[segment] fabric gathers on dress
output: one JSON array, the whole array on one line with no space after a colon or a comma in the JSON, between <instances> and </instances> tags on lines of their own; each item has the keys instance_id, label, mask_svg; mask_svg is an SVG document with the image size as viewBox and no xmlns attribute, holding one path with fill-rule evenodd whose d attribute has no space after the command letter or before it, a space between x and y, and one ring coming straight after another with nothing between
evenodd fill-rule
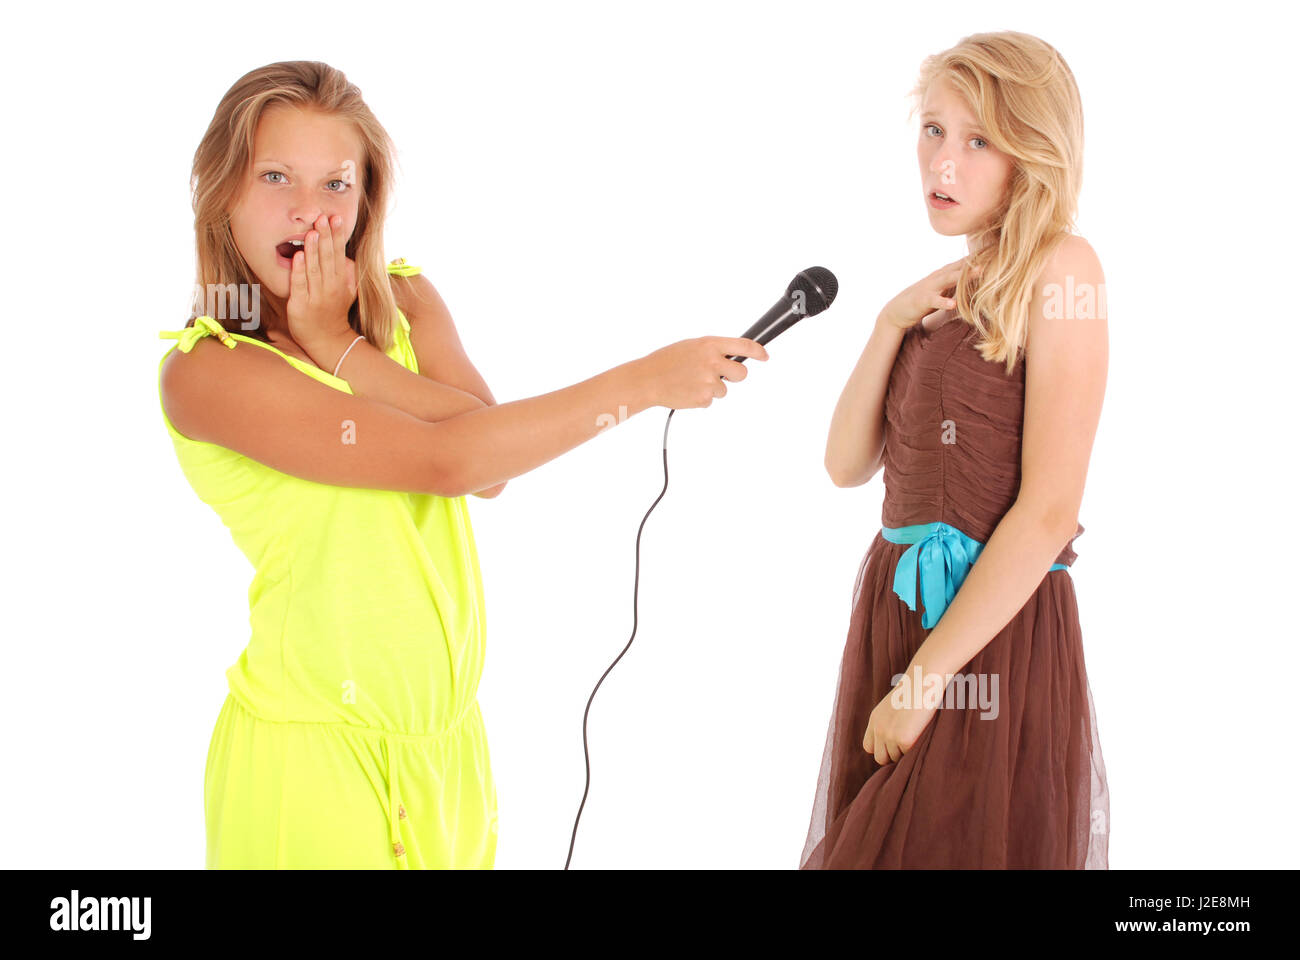
<instances>
[{"instance_id":1,"label":"fabric gathers on dress","mask_svg":"<svg viewBox=\"0 0 1300 960\"><path fill-rule=\"evenodd\" d=\"M917 582L919 569L920 591L925 610L921 625L927 629L933 628L951 603L985 545L943 521L895 528L882 526L882 535L891 543L912 545L900 556L892 588L914 613L917 609ZM1069 569L1064 563L1053 563L1048 572Z\"/></svg>"}]
</instances>

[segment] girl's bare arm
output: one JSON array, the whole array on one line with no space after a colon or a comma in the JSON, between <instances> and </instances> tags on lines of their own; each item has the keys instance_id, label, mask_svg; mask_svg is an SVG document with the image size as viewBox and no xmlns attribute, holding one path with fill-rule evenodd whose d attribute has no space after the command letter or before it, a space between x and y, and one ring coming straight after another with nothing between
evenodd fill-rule
<instances>
[{"instance_id":1,"label":"girl's bare arm","mask_svg":"<svg viewBox=\"0 0 1300 960\"><path fill-rule=\"evenodd\" d=\"M353 345L341 364L338 375L347 381L354 394L398 409L427 422L441 422L487 406L478 396L411 371L365 340L359 340ZM328 356L341 357L357 335L342 337L338 344L302 345L313 358ZM500 493L505 484L468 492L491 498Z\"/></svg>"},{"instance_id":2,"label":"girl's bare arm","mask_svg":"<svg viewBox=\"0 0 1300 960\"><path fill-rule=\"evenodd\" d=\"M866 483L879 469L885 441L885 401L892 369L906 331L935 311L956 306L947 291L954 290L968 261L963 258L939 268L899 293L881 311L869 340L840 398L832 419L825 460L826 468L836 486L851 487Z\"/></svg>"},{"instance_id":3,"label":"girl's bare arm","mask_svg":"<svg viewBox=\"0 0 1300 960\"><path fill-rule=\"evenodd\" d=\"M475 397L460 413L445 415L458 404L460 391L417 376L399 365L396 374L420 378L442 397L443 408L428 407L438 420L425 420L378 400L337 390L299 371L274 353L237 342L233 350L214 339L202 338L188 354L175 349L162 364L160 386L164 410L175 429L192 439L219 444L288 474L335 485L414 492L454 497L486 489L528 472L594 437L612 422L607 415L623 406L633 415L653 405L635 360L618 366L582 382L541 396L488 407ZM354 350L365 347L388 363L393 362L363 340Z\"/></svg>"},{"instance_id":4,"label":"girl's bare arm","mask_svg":"<svg viewBox=\"0 0 1300 960\"><path fill-rule=\"evenodd\" d=\"M824 465L833 482L840 487L853 487L866 483L878 471L884 444L884 405L890 375L905 333L899 326L883 321L883 311L835 407L829 432Z\"/></svg>"}]
</instances>

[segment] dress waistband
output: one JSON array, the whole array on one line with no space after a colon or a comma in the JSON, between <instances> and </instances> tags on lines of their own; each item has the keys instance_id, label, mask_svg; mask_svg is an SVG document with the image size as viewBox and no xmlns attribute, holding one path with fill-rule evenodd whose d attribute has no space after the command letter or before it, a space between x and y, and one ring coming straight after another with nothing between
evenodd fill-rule
<instances>
[{"instance_id":1,"label":"dress waistband","mask_svg":"<svg viewBox=\"0 0 1300 960\"><path fill-rule=\"evenodd\" d=\"M306 725L323 727L349 734L373 738L380 741L380 752L388 788L387 816L392 854L398 869L410 869L406 848L401 831L402 821L408 820L408 813L401 798L401 745L414 743L418 745L435 743L445 737L459 734L459 730L477 710L477 699L471 700L457 718L436 734L411 734L335 721L297 721L269 720L263 717L231 689L229 696L252 716L263 723L282 724L299 723ZM414 842L414 833L408 830L407 842ZM418 857L420 852L416 849L414 855Z\"/></svg>"},{"instance_id":2,"label":"dress waistband","mask_svg":"<svg viewBox=\"0 0 1300 960\"><path fill-rule=\"evenodd\" d=\"M916 608L918 569L920 574L921 596L925 609L921 625L927 629L933 628L952 601L984 545L947 523L935 522L894 528L882 526L881 531L885 539L896 544L912 544L899 558L892 589L913 612ZM1065 564L1054 563L1047 572L1070 569Z\"/></svg>"},{"instance_id":3,"label":"dress waistband","mask_svg":"<svg viewBox=\"0 0 1300 960\"><path fill-rule=\"evenodd\" d=\"M401 822L409 818L401 798L400 781L400 744L412 742L427 742L440 740L447 735L460 735L457 731L477 712L477 700L470 701L458 718L437 735L432 736L403 734L386 731L380 733L385 761L385 772L389 787L388 818L393 855L398 869L410 869L405 845L402 841ZM415 834L408 829L407 840L414 843ZM414 856L420 857L419 849L415 849Z\"/></svg>"}]
</instances>

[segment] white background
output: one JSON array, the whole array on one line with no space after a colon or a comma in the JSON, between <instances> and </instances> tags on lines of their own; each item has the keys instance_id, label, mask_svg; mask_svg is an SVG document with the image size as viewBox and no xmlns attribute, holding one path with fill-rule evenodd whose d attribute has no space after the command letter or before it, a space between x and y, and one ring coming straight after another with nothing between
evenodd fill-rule
<instances>
[{"instance_id":1,"label":"white background","mask_svg":"<svg viewBox=\"0 0 1300 960\"><path fill-rule=\"evenodd\" d=\"M670 485L642 537L638 636L591 709L592 783L572 866L795 868L804 844L858 564L880 524L882 480L838 490L821 467L830 414L884 301L967 248L929 229L905 98L923 58L974 32L1012 28L1042 36L1064 54L1082 90L1087 135L1080 227L1106 269L1111 355L1107 394L1083 503L1074 576L1112 801L1111 867L1297 867L1294 690L1296 293L1294 12L1278 5L955 3L658 3L218 5L14 9L2 39L7 129L3 182L8 457L0 865L22 867L203 867L203 764L231 665L247 641L249 565L182 477L158 409L157 362L187 317L194 253L188 178L192 154L223 92L246 71L278 59L321 59L346 71L397 142L402 167L386 252L422 266L449 304L468 352L501 402L549 393L682 338L743 333L800 269L820 263L837 273L842 290L831 311L793 327L711 409L678 411L668 432ZM522 478L491 502L470 498L488 601L489 651L480 691L500 798L499 868L561 868L583 787L582 712L593 684L630 636L636 527L661 488L664 408L653 408Z\"/></svg>"}]
</instances>

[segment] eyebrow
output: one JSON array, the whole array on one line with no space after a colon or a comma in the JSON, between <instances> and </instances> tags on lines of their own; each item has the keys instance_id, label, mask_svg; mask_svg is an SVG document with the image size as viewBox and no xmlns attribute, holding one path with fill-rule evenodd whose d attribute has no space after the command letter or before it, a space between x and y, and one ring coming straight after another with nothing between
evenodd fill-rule
<instances>
[{"instance_id":1,"label":"eyebrow","mask_svg":"<svg viewBox=\"0 0 1300 960\"><path fill-rule=\"evenodd\" d=\"M938 121L940 118L934 111L928 111L923 113L921 118L923 122L927 120L933 120ZM982 132L982 128L978 125L973 125L966 128L968 132Z\"/></svg>"},{"instance_id":2,"label":"eyebrow","mask_svg":"<svg viewBox=\"0 0 1300 960\"><path fill-rule=\"evenodd\" d=\"M294 168L290 164L271 158L263 158L254 162L258 165L263 164L274 164L285 168L293 172ZM347 167L342 166L326 172L328 174L337 173L347 171Z\"/></svg>"}]
</instances>

